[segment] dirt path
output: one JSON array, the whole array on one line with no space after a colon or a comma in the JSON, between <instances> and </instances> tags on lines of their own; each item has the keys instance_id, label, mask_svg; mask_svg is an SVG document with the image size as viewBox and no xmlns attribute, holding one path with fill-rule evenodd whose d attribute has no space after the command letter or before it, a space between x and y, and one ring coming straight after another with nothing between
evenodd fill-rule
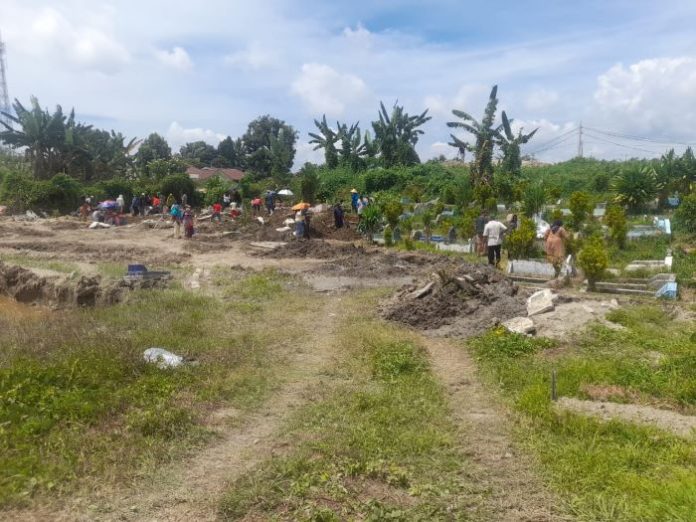
<instances>
[{"instance_id":1,"label":"dirt path","mask_svg":"<svg viewBox=\"0 0 696 522\"><path fill-rule=\"evenodd\" d=\"M476 367L466 350L442 339L425 338L424 342L428 349L434 372L447 388L454 421L459 427L466 454L476 467L472 474L477 483L486 493L481 512L476 520L537 522L570 520L554 508L557 503L532 470L529 461L512 443L504 410L495 403L478 379Z\"/></svg>"},{"instance_id":2,"label":"dirt path","mask_svg":"<svg viewBox=\"0 0 696 522\"><path fill-rule=\"evenodd\" d=\"M211 424L218 427L219 437L213 444L179 462L160 470L144 484L138 484L131 490L124 492L98 492L98 498L75 499L59 512L53 505L33 510L4 513L12 520L65 522L70 521L150 521L194 521L201 522L218 520L218 505L228 483L248 472L256 465L271 455L282 454L288 445L279 435L280 429L293 410L310 400L312 389L329 379L335 353L336 306L340 305L340 299L327 299L320 311L313 316L311 340L292 354L282 370L283 381L267 402L253 413L245 415L232 408L218 411L212 415Z\"/></svg>"}]
</instances>

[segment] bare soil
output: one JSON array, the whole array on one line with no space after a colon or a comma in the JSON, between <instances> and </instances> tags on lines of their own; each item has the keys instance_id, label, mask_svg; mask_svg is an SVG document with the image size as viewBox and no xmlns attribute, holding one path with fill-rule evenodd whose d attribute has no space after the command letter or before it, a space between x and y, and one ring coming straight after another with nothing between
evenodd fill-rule
<instances>
[{"instance_id":1,"label":"bare soil","mask_svg":"<svg viewBox=\"0 0 696 522\"><path fill-rule=\"evenodd\" d=\"M557 408L562 411L569 411L597 418L605 421L618 420L640 424L657 428L670 432L681 437L692 438L696 435L696 416L687 416L670 410L666 410L644 405L584 400L566 397L561 397L557 403Z\"/></svg>"},{"instance_id":2,"label":"bare soil","mask_svg":"<svg viewBox=\"0 0 696 522\"><path fill-rule=\"evenodd\" d=\"M21 267L0 262L0 294L14 298L17 302L32 304L40 304L54 307L110 305L121 301L127 289L135 288L136 283L117 282L103 285L100 276L82 276L74 280L60 277L48 278L30 270ZM166 283L158 280L147 280L136 284L140 288L152 288Z\"/></svg>"},{"instance_id":3,"label":"bare soil","mask_svg":"<svg viewBox=\"0 0 696 522\"><path fill-rule=\"evenodd\" d=\"M441 271L416 285L407 285L399 291L383 306L382 313L386 319L402 323L423 330L432 330L435 334L465 337L481 332L493 325L525 313L525 297L519 292L519 288L499 271L483 265L459 264L455 271Z\"/></svg>"}]
</instances>

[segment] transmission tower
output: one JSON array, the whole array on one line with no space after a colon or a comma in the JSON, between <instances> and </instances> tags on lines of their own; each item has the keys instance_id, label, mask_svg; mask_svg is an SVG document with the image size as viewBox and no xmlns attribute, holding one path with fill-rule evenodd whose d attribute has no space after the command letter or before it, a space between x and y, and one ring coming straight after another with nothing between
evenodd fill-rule
<instances>
[{"instance_id":1,"label":"transmission tower","mask_svg":"<svg viewBox=\"0 0 696 522\"><path fill-rule=\"evenodd\" d=\"M582 122L580 122L578 131L578 148L577 157L582 158L583 156L583 129Z\"/></svg>"},{"instance_id":2,"label":"transmission tower","mask_svg":"<svg viewBox=\"0 0 696 522\"><path fill-rule=\"evenodd\" d=\"M6 77L6 63L5 56L6 48L0 34L0 121L10 125L11 121L4 113L10 113L10 105ZM0 128L0 130L4 130L4 128Z\"/></svg>"}]
</instances>

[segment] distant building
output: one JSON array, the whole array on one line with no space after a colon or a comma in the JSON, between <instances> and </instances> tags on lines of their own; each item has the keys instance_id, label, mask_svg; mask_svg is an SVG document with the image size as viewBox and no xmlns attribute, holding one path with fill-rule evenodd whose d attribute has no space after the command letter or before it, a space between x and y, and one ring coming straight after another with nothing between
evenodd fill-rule
<instances>
[{"instance_id":1,"label":"distant building","mask_svg":"<svg viewBox=\"0 0 696 522\"><path fill-rule=\"evenodd\" d=\"M207 167L199 168L192 166L188 166L186 173L194 182L203 182L214 176L219 176L224 179L231 182L239 182L245 176L245 172L232 168L223 168Z\"/></svg>"}]
</instances>

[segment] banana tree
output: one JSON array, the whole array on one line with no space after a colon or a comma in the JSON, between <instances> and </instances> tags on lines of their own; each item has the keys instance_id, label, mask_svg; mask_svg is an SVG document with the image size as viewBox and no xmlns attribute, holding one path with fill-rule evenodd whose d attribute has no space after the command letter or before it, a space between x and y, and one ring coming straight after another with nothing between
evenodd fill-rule
<instances>
[{"instance_id":1,"label":"banana tree","mask_svg":"<svg viewBox=\"0 0 696 522\"><path fill-rule=\"evenodd\" d=\"M324 149L325 161L326 166L332 169L338 167L338 155L335 145L339 138L339 134L330 128L326 120L326 116L324 114L321 121L314 120L315 126L319 129L319 134L310 132L309 135L313 139L308 142L315 145L313 150Z\"/></svg>"},{"instance_id":2,"label":"banana tree","mask_svg":"<svg viewBox=\"0 0 696 522\"><path fill-rule=\"evenodd\" d=\"M504 133L498 132L498 143L503 151L502 170L516 177L521 174L521 160L520 145L525 144L536 134L538 128L527 134L523 134L523 129L520 129L516 136L512 131L511 125L512 121L508 119L505 111L502 111L502 125Z\"/></svg>"},{"instance_id":3,"label":"banana tree","mask_svg":"<svg viewBox=\"0 0 696 522\"><path fill-rule=\"evenodd\" d=\"M475 144L472 146L453 136L454 140L450 145L457 147L460 153L467 150L473 150L474 160L471 166L471 173L474 184L491 186L493 179L493 151L500 138L501 125L494 127L494 122L498 104L497 93L497 86L493 86L489 96L489 100L484 111L484 116L480 122L464 111L455 109L451 112L463 121L446 122L448 127L464 129L475 137Z\"/></svg>"},{"instance_id":4,"label":"banana tree","mask_svg":"<svg viewBox=\"0 0 696 522\"><path fill-rule=\"evenodd\" d=\"M41 108L37 98L31 96L31 109L27 109L17 99L13 105L15 114L2 112L4 116L17 126L17 130L10 124L0 120L0 124L5 128L0 134L0 141L14 148L25 148L27 159L31 162L34 174L38 179L47 179L60 170L63 162L62 152L66 141L66 118L60 106L56 106L56 111L52 114L47 110ZM70 116L74 123L74 113Z\"/></svg>"},{"instance_id":5,"label":"banana tree","mask_svg":"<svg viewBox=\"0 0 696 522\"><path fill-rule=\"evenodd\" d=\"M384 105L381 101L380 108L377 121L371 122L375 135L375 140L378 144L381 164L385 167L391 167L397 165L411 165L421 162L415 150L419 137L425 132L418 128L431 119L427 109L421 114L412 116L405 112L404 107L395 102L390 115Z\"/></svg>"}]
</instances>

